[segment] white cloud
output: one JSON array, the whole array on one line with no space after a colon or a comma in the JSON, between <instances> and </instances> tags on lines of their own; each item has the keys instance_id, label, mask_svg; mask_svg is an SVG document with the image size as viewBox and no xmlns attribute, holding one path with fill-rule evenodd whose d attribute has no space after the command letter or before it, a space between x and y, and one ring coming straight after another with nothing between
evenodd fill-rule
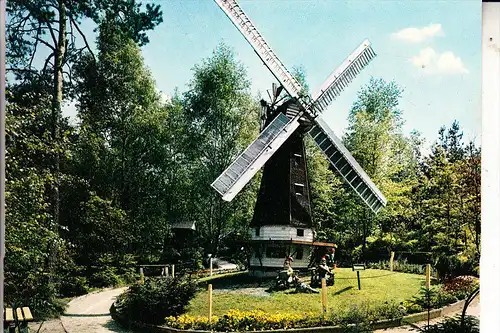
<instances>
[{"instance_id":1,"label":"white cloud","mask_svg":"<svg viewBox=\"0 0 500 333\"><path fill-rule=\"evenodd\" d=\"M428 47L420 51L419 55L411 58L410 61L413 65L422 69L429 74L465 74L469 73L469 72L462 61L458 56L454 55L452 51L447 51L440 54L431 48Z\"/></svg>"},{"instance_id":2,"label":"white cloud","mask_svg":"<svg viewBox=\"0 0 500 333\"><path fill-rule=\"evenodd\" d=\"M411 43L419 43L431 38L435 36L439 36L443 35L443 32L441 24L429 24L431 25L421 28L406 28L392 34L393 38L405 41Z\"/></svg>"}]
</instances>

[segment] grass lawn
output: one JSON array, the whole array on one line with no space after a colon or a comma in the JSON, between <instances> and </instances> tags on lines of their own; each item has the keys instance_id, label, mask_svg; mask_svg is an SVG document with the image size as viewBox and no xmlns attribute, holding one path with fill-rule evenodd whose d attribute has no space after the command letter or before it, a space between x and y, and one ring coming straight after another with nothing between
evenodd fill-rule
<instances>
[{"instance_id":1,"label":"grass lawn","mask_svg":"<svg viewBox=\"0 0 500 333\"><path fill-rule=\"evenodd\" d=\"M292 290L269 293L264 292L274 280L260 284L252 281L242 274L227 277L227 279L221 278L212 281L213 287L213 315L222 315L233 309L244 311L261 310L270 313L295 313L299 314L307 312L321 313L321 294L293 294ZM400 302L417 294L421 286L425 285L425 276L372 269L368 269L360 272L361 280L361 290L358 290L356 273L350 268L336 268L335 273L335 285L327 288L327 308L334 311L338 308L344 308L354 304L364 304L377 305L386 302ZM208 294L206 290L197 294L188 307L188 315L206 316L208 312Z\"/></svg>"}]
</instances>

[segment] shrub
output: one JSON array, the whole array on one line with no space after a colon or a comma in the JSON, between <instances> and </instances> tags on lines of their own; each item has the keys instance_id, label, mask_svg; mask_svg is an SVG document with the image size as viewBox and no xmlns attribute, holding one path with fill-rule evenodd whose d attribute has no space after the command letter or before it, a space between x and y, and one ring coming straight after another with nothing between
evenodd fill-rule
<instances>
[{"instance_id":1,"label":"shrub","mask_svg":"<svg viewBox=\"0 0 500 333\"><path fill-rule=\"evenodd\" d=\"M103 254L97 261L97 266L94 272L90 275L89 279L89 283L91 286L101 288L106 287L117 286L123 283L123 282L118 273L118 271L114 264L115 260L114 256L110 254Z\"/></svg>"},{"instance_id":2,"label":"shrub","mask_svg":"<svg viewBox=\"0 0 500 333\"><path fill-rule=\"evenodd\" d=\"M462 276L451 279L445 281L443 286L443 290L447 292L456 296L460 300L465 299L472 291L475 288L479 285L478 279L472 276Z\"/></svg>"},{"instance_id":3,"label":"shrub","mask_svg":"<svg viewBox=\"0 0 500 333\"><path fill-rule=\"evenodd\" d=\"M144 284L139 283L131 286L128 291L120 296L117 303L122 305L121 312L125 314L130 320L153 324L160 324L164 322L166 317L179 315L184 312L186 307L194 296L196 292L196 284L191 280L184 277L178 277L174 278L147 278Z\"/></svg>"},{"instance_id":4,"label":"shrub","mask_svg":"<svg viewBox=\"0 0 500 333\"><path fill-rule=\"evenodd\" d=\"M135 256L131 254L126 254L116 260L117 273L122 281L126 283L134 283L139 279L140 275L138 272L136 267L137 261Z\"/></svg>"},{"instance_id":5,"label":"shrub","mask_svg":"<svg viewBox=\"0 0 500 333\"><path fill-rule=\"evenodd\" d=\"M89 288L87 283L87 279L85 277L73 276L67 276L62 279L59 283L59 295L63 297L73 297L83 295L89 293Z\"/></svg>"},{"instance_id":6,"label":"shrub","mask_svg":"<svg viewBox=\"0 0 500 333\"><path fill-rule=\"evenodd\" d=\"M425 267L424 265L408 263L406 259L401 260L395 260L393 264L393 271L414 274L425 274ZM386 261L382 261L370 263L367 264L368 269L369 268L387 270L391 269L389 261L385 260Z\"/></svg>"},{"instance_id":7,"label":"shrub","mask_svg":"<svg viewBox=\"0 0 500 333\"><path fill-rule=\"evenodd\" d=\"M91 275L89 279L90 283L92 286L100 288L116 286L121 285L122 281L113 268L108 268L96 272Z\"/></svg>"},{"instance_id":8,"label":"shrub","mask_svg":"<svg viewBox=\"0 0 500 333\"><path fill-rule=\"evenodd\" d=\"M457 316L453 318L446 318L443 322L428 326L429 327L425 326L420 328L416 328L416 331L423 333L479 333L479 321L476 317L470 316L465 316L463 326L462 325L460 316Z\"/></svg>"},{"instance_id":9,"label":"shrub","mask_svg":"<svg viewBox=\"0 0 500 333\"><path fill-rule=\"evenodd\" d=\"M442 289L442 286L436 286L428 290L424 287L422 287L419 293L410 300L404 301L403 303L408 313L413 313L420 312L424 310L429 309L439 308L455 302L458 300L455 296L448 292Z\"/></svg>"},{"instance_id":10,"label":"shrub","mask_svg":"<svg viewBox=\"0 0 500 333\"><path fill-rule=\"evenodd\" d=\"M411 300L406 300L402 302L403 307L405 308L407 313L410 314L422 312L424 311L424 307L423 307L419 304L415 303Z\"/></svg>"},{"instance_id":11,"label":"shrub","mask_svg":"<svg viewBox=\"0 0 500 333\"><path fill-rule=\"evenodd\" d=\"M474 270L475 266L472 260L471 260L466 257L457 255L442 255L437 258L435 266L438 273L440 279L443 280L450 279L458 276L465 275L471 275L475 273Z\"/></svg>"}]
</instances>

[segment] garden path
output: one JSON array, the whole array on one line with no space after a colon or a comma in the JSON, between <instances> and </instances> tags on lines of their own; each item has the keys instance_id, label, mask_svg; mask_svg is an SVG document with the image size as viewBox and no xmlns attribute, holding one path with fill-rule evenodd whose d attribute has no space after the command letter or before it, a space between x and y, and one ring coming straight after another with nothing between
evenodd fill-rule
<instances>
[{"instance_id":1,"label":"garden path","mask_svg":"<svg viewBox=\"0 0 500 333\"><path fill-rule=\"evenodd\" d=\"M118 332L126 333L130 332L118 326L112 319L109 310L116 297L127 289L127 287L112 289L106 289L102 291L88 294L74 299L70 302L64 315L60 318L62 325L67 333L76 333L93 332L97 333Z\"/></svg>"}]
</instances>

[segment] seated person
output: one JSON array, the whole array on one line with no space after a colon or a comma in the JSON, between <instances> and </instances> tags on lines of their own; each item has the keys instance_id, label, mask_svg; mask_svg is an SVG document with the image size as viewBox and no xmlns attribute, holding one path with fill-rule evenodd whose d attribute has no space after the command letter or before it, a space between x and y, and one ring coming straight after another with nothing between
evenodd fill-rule
<instances>
[{"instance_id":1,"label":"seated person","mask_svg":"<svg viewBox=\"0 0 500 333\"><path fill-rule=\"evenodd\" d=\"M296 285L296 292L309 293L318 293L320 292L312 288L304 282L300 280L296 275L294 278L294 282Z\"/></svg>"},{"instance_id":2,"label":"seated person","mask_svg":"<svg viewBox=\"0 0 500 333\"><path fill-rule=\"evenodd\" d=\"M336 245L333 246L335 247L330 248L328 252L325 256L326 260L326 263L328 267L334 267L334 261L335 251Z\"/></svg>"},{"instance_id":3,"label":"seated person","mask_svg":"<svg viewBox=\"0 0 500 333\"><path fill-rule=\"evenodd\" d=\"M318 266L318 274L320 278L320 279L325 278L329 275L333 274L327 264L326 259L327 258L323 257L322 258L319 265Z\"/></svg>"},{"instance_id":4,"label":"seated person","mask_svg":"<svg viewBox=\"0 0 500 333\"><path fill-rule=\"evenodd\" d=\"M292 282L293 274L293 270L291 266L291 262L293 262L293 258L290 256L289 256L285 259L284 264L284 268L287 272L288 276L287 282L290 283Z\"/></svg>"}]
</instances>

